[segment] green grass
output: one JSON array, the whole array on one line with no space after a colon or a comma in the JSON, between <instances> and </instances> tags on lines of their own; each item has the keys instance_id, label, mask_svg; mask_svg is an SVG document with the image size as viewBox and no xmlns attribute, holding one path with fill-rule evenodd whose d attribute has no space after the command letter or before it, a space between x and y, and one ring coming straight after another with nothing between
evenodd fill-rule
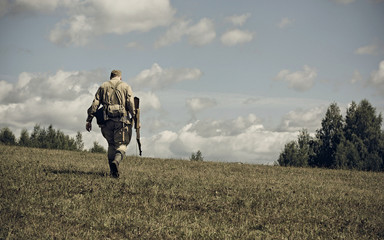
<instances>
[{"instance_id":1,"label":"green grass","mask_svg":"<svg viewBox=\"0 0 384 240\"><path fill-rule=\"evenodd\" d=\"M142 158L133 157L125 158L121 164L121 179L108 178L108 165L105 155L79 152L12 147L0 145L0 213L0 239L384 239L384 173L362 172L338 170L291 168L229 163L193 162L182 160Z\"/></svg>"}]
</instances>

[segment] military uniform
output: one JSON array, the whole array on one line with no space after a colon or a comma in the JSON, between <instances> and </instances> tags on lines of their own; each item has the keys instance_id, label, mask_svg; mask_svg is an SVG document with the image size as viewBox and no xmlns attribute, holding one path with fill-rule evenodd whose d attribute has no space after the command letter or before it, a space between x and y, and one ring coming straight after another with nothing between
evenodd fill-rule
<instances>
[{"instance_id":1,"label":"military uniform","mask_svg":"<svg viewBox=\"0 0 384 240\"><path fill-rule=\"evenodd\" d=\"M103 106L105 124L100 125L102 134L106 139L108 143L108 158L111 174L114 177L119 177L118 167L126 152L127 146L130 142L132 134L132 123L135 111L133 93L131 87L126 83L121 81L121 71L117 70L113 70L111 73L110 81L104 82L99 88L96 93L92 104L88 110L88 113L86 129L90 132L91 128L91 122L101 103ZM116 116L110 113L115 111L121 113Z\"/></svg>"}]
</instances>

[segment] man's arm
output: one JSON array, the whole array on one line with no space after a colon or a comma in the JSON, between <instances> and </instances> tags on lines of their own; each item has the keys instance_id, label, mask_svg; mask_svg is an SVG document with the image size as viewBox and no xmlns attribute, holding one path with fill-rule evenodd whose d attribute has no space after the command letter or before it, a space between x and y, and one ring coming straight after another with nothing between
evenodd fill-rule
<instances>
[{"instance_id":1,"label":"man's arm","mask_svg":"<svg viewBox=\"0 0 384 240\"><path fill-rule=\"evenodd\" d=\"M101 88L99 88L95 95L95 97L92 103L92 104L87 111L88 115L86 121L86 129L88 132L91 131L92 127L92 121L94 117L94 115L98 109L101 103L100 101L101 97Z\"/></svg>"}]
</instances>

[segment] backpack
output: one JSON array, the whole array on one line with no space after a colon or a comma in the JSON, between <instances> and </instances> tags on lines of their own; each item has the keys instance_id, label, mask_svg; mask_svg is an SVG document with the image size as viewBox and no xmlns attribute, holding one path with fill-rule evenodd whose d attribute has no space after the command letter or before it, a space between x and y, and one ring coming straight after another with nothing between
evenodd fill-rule
<instances>
[{"instance_id":1,"label":"backpack","mask_svg":"<svg viewBox=\"0 0 384 240\"><path fill-rule=\"evenodd\" d=\"M110 103L105 106L105 112L108 118L120 118L126 115L126 111L124 106L120 103L122 103L121 97L122 97L120 92L116 90L118 89L117 88L122 82L123 81L119 81L114 85L111 83L113 91L111 95L110 102ZM113 104L111 103L116 103L116 99L118 104ZM113 97L115 97L115 101L113 101Z\"/></svg>"}]
</instances>

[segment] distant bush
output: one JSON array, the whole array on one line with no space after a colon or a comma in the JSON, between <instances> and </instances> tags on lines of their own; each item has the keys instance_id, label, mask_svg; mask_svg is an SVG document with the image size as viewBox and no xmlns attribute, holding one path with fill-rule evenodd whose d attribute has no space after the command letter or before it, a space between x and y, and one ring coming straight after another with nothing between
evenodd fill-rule
<instances>
[{"instance_id":1,"label":"distant bush","mask_svg":"<svg viewBox=\"0 0 384 240\"><path fill-rule=\"evenodd\" d=\"M99 143L95 141L93 144L94 144L92 148L89 151L93 153L106 153L106 151Z\"/></svg>"},{"instance_id":2,"label":"distant bush","mask_svg":"<svg viewBox=\"0 0 384 240\"><path fill-rule=\"evenodd\" d=\"M342 117L340 110L336 103L331 104L328 109L324 118L321 123L321 129L317 130L315 137L310 137L307 131L303 130L300 134L297 141L293 141L285 145L284 149L279 156L278 162L280 166L305 166L329 168L340 169L353 169L371 171L384 171L384 133L381 129L382 123L382 114L376 115L376 109L366 100L362 100L358 105L353 101L347 110L346 117Z\"/></svg>"},{"instance_id":3,"label":"distant bush","mask_svg":"<svg viewBox=\"0 0 384 240\"><path fill-rule=\"evenodd\" d=\"M192 153L191 157L190 158L191 161L203 161L204 159L200 150L198 150L195 155L195 153Z\"/></svg>"},{"instance_id":4,"label":"distant bush","mask_svg":"<svg viewBox=\"0 0 384 240\"><path fill-rule=\"evenodd\" d=\"M82 135L81 132L78 131L76 137L75 143L77 150L78 150L82 151L84 147L84 143L82 139Z\"/></svg>"}]
</instances>

